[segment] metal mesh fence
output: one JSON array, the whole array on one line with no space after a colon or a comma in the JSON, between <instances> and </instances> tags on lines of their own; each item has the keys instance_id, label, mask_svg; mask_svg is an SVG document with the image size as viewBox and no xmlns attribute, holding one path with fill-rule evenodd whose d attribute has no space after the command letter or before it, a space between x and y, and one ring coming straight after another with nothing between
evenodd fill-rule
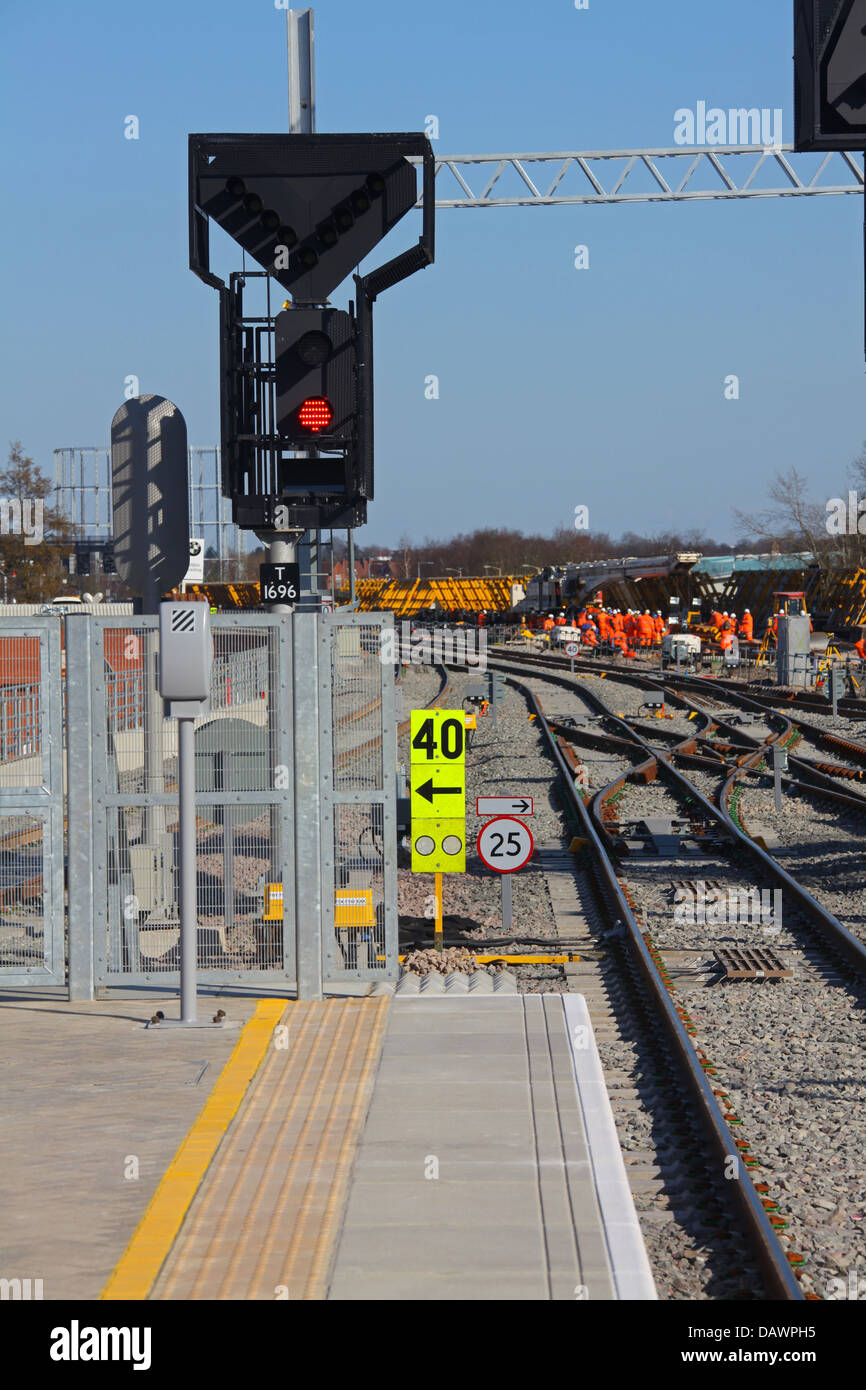
<instances>
[{"instance_id":1,"label":"metal mesh fence","mask_svg":"<svg viewBox=\"0 0 866 1390\"><path fill-rule=\"evenodd\" d=\"M283 960L282 884L278 838L273 837L271 806L250 804L232 807L217 803L198 808L196 869L199 970L240 971L278 969ZM144 838L142 808L115 808L108 821L108 973L154 973L178 971L180 930L177 900L178 833L176 808L159 807L164 824Z\"/></svg>"},{"instance_id":2,"label":"metal mesh fence","mask_svg":"<svg viewBox=\"0 0 866 1390\"><path fill-rule=\"evenodd\" d=\"M332 636L332 691L334 730L334 785L336 791L382 790L382 691L383 667L379 659L380 645L380 626L335 626Z\"/></svg>"},{"instance_id":3,"label":"metal mesh fence","mask_svg":"<svg viewBox=\"0 0 866 1390\"><path fill-rule=\"evenodd\" d=\"M382 970L386 968L384 880L383 811L381 803L337 804L335 811L334 843L336 871L334 919L336 943L335 959L338 967L351 971Z\"/></svg>"},{"instance_id":4,"label":"metal mesh fence","mask_svg":"<svg viewBox=\"0 0 866 1390\"><path fill-rule=\"evenodd\" d=\"M37 968L43 965L45 942L44 879L44 857L45 847L44 818L38 814L0 815L0 968Z\"/></svg>"},{"instance_id":5,"label":"metal mesh fence","mask_svg":"<svg viewBox=\"0 0 866 1390\"><path fill-rule=\"evenodd\" d=\"M241 973L282 968L284 961L283 860L278 803L287 771L279 763L278 711L272 699L277 657L277 632L275 626L215 626L211 710L194 725L197 815L197 862L198 968ZM144 624L105 628L101 634L108 761L107 786L120 804L106 807L107 920L106 967L109 975L171 972L179 969L177 758L177 721L164 718L158 691L158 631Z\"/></svg>"},{"instance_id":6,"label":"metal mesh fence","mask_svg":"<svg viewBox=\"0 0 866 1390\"><path fill-rule=\"evenodd\" d=\"M337 618L331 632L331 688L333 732L333 782L335 803L333 809L333 959L336 970L368 975L393 969L397 941L390 942L386 931L385 812L385 715L383 705L385 681L392 678L392 666L380 662L382 623L341 623Z\"/></svg>"},{"instance_id":7,"label":"metal mesh fence","mask_svg":"<svg viewBox=\"0 0 866 1390\"><path fill-rule=\"evenodd\" d=\"M41 662L39 636L0 636L0 790L42 785L44 775L42 755Z\"/></svg>"}]
</instances>

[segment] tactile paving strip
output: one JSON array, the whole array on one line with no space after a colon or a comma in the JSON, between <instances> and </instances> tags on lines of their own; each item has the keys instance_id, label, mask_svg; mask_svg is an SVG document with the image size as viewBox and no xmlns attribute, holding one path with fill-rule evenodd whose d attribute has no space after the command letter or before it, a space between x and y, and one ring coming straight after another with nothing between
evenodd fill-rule
<instances>
[{"instance_id":1,"label":"tactile paving strip","mask_svg":"<svg viewBox=\"0 0 866 1390\"><path fill-rule=\"evenodd\" d=\"M292 1003L283 1018L288 1034L277 1036L243 1106L216 1155L150 1297L160 1300L299 1300L323 1298L330 1258L343 1210L354 1151L369 1103L389 1005L387 998Z\"/></svg>"}]
</instances>

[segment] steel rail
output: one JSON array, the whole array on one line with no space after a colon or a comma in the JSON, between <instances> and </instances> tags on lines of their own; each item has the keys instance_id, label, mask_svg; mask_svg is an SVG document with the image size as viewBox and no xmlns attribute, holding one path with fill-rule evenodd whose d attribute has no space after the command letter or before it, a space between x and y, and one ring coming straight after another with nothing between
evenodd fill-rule
<instances>
[{"instance_id":1,"label":"steel rail","mask_svg":"<svg viewBox=\"0 0 866 1390\"><path fill-rule=\"evenodd\" d=\"M743 766L736 767L723 786L718 807L702 794L670 760L674 754L657 753L647 741L624 720L619 720L592 691L580 690L580 695L614 720L668 772L678 785L702 806L710 819L722 822L730 834L787 890L830 945L862 975L866 975L866 945L856 937L780 864L737 826L728 809L727 800L735 782L766 750L771 743L789 734L793 726L786 715L776 714L785 726L776 737L758 745ZM663 690L666 684L649 676L617 672L618 677L630 683ZM572 691L574 686L567 676L548 671L545 678ZM714 720L718 727L725 727L748 742L753 741L737 726L725 725L724 721ZM834 788L820 787L821 794L838 799L845 795ZM740 696L740 703L766 716L767 711ZM712 682L699 680L699 689L712 695ZM520 667L520 658L510 657L504 660ZM681 696L687 704L692 704L686 696ZM724 693L730 702L730 691ZM502 664L501 659L496 658L496 664Z\"/></svg>"},{"instance_id":2,"label":"steel rail","mask_svg":"<svg viewBox=\"0 0 866 1390\"><path fill-rule=\"evenodd\" d=\"M686 1031L653 962L642 933L619 883L607 853L581 797L577 795L569 769L537 698L527 685L512 677L512 682L521 690L533 709L564 781L569 801L583 828L595 865L628 933L629 942L641 975L660 1014L668 1036L694 1095L706 1134L723 1168L734 1158L738 1176L733 1192L754 1243L759 1265L764 1275L768 1292L774 1298L803 1301L804 1295L770 1222L759 1195L749 1177L741 1178L739 1157L727 1123ZM553 680L562 684L570 684L554 675Z\"/></svg>"}]
</instances>

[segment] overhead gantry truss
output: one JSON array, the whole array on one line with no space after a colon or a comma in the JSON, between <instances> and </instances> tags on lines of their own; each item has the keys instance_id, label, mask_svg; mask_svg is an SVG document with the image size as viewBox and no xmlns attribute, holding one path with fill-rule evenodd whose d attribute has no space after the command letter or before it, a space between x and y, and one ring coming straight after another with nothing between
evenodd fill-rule
<instances>
[{"instance_id":1,"label":"overhead gantry truss","mask_svg":"<svg viewBox=\"0 0 866 1390\"><path fill-rule=\"evenodd\" d=\"M796 154L791 146L763 147L749 146L685 147L623 151L597 151L436 157L436 208L463 208L663 202L851 194L864 192L864 172L853 153Z\"/></svg>"}]
</instances>

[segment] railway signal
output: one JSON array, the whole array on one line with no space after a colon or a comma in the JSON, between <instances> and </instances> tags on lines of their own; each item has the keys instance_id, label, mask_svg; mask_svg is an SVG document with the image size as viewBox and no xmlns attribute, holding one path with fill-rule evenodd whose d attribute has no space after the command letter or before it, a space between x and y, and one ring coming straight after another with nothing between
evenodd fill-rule
<instances>
[{"instance_id":1,"label":"railway signal","mask_svg":"<svg viewBox=\"0 0 866 1390\"><path fill-rule=\"evenodd\" d=\"M111 449L114 565L121 578L142 600L145 612L156 613L160 596L180 583L189 565L189 499L187 477L187 430L182 412L170 401L158 395L145 395L128 399L114 414L111 426Z\"/></svg>"},{"instance_id":2,"label":"railway signal","mask_svg":"<svg viewBox=\"0 0 866 1390\"><path fill-rule=\"evenodd\" d=\"M866 0L795 0L795 148L800 151L819 150L866 150Z\"/></svg>"},{"instance_id":3,"label":"railway signal","mask_svg":"<svg viewBox=\"0 0 866 1390\"><path fill-rule=\"evenodd\" d=\"M434 261L435 160L425 134L362 134L194 134L189 137L190 269L220 293L221 448L224 494L232 499L234 523L246 529L288 532L358 526L366 520L366 503L373 495L372 306L378 295ZM414 158L423 165L422 232L417 243L362 277L355 274L356 302L351 312L330 308L325 301L418 201L418 178ZM210 222L222 228L261 269L232 275L229 286L210 270ZM244 286L253 275L275 280L291 293L293 306L263 320L244 309Z\"/></svg>"}]
</instances>

